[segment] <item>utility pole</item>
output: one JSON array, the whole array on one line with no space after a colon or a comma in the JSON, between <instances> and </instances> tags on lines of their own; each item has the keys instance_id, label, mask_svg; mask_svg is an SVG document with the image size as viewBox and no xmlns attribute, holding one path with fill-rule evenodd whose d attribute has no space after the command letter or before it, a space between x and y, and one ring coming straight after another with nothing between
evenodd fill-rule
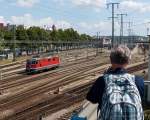
<instances>
[{"instance_id":1,"label":"utility pole","mask_svg":"<svg viewBox=\"0 0 150 120\"><path fill-rule=\"evenodd\" d=\"M116 5L118 9L119 7L119 3L108 3L107 6L108 9L111 5L112 9L112 18L111 16L112 20L112 47L114 47L114 21L115 15L114 17L115 13L115 5Z\"/></svg>"},{"instance_id":2,"label":"utility pole","mask_svg":"<svg viewBox=\"0 0 150 120\"><path fill-rule=\"evenodd\" d=\"M123 27L124 22L123 19L124 21L124 16L127 16L127 14L126 14L120 13L122 14L118 14L116 15L121 17L120 20L120 37L119 44L122 44L123 35L124 29L124 25Z\"/></svg>"},{"instance_id":3,"label":"utility pole","mask_svg":"<svg viewBox=\"0 0 150 120\"><path fill-rule=\"evenodd\" d=\"M147 35L149 35L150 29L149 27L150 23L150 22L148 22L146 23L147 29L146 28L147 32Z\"/></svg>"},{"instance_id":4,"label":"utility pole","mask_svg":"<svg viewBox=\"0 0 150 120\"><path fill-rule=\"evenodd\" d=\"M96 50L96 57L98 54L98 49L99 45L98 47L99 44L98 44L100 41L100 32L97 32L97 40L95 44Z\"/></svg>"},{"instance_id":5,"label":"utility pole","mask_svg":"<svg viewBox=\"0 0 150 120\"><path fill-rule=\"evenodd\" d=\"M147 28L147 36L149 33L149 28Z\"/></svg>"},{"instance_id":6,"label":"utility pole","mask_svg":"<svg viewBox=\"0 0 150 120\"><path fill-rule=\"evenodd\" d=\"M16 61L16 50L15 52L16 44L16 25L13 25L13 62Z\"/></svg>"},{"instance_id":7,"label":"utility pole","mask_svg":"<svg viewBox=\"0 0 150 120\"><path fill-rule=\"evenodd\" d=\"M131 34L132 32L131 25L134 23L130 21L128 23L128 36L129 38L128 43L132 43L131 38Z\"/></svg>"},{"instance_id":8,"label":"utility pole","mask_svg":"<svg viewBox=\"0 0 150 120\"><path fill-rule=\"evenodd\" d=\"M45 52L44 49L44 42L43 44L44 40L44 35L43 37L44 28L40 29L43 30L41 32L41 36L42 48L42 53Z\"/></svg>"}]
</instances>

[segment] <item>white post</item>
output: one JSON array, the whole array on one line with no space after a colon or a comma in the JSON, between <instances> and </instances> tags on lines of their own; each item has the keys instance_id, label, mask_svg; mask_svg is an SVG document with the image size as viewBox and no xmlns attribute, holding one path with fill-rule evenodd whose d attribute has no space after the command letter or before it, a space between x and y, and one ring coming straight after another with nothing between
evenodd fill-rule
<instances>
[{"instance_id":1,"label":"white post","mask_svg":"<svg viewBox=\"0 0 150 120\"><path fill-rule=\"evenodd\" d=\"M149 56L148 69L148 81L150 81L150 35L148 35L149 39L149 44L148 42L149 46L149 54L148 52ZM148 84L147 99L147 102L150 102L150 85Z\"/></svg>"}]
</instances>

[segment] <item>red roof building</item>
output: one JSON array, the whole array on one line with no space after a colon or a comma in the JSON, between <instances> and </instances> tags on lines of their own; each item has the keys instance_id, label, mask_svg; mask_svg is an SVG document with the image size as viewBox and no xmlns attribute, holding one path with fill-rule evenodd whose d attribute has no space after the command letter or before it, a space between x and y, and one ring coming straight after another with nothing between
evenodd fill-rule
<instances>
[{"instance_id":1,"label":"red roof building","mask_svg":"<svg viewBox=\"0 0 150 120\"><path fill-rule=\"evenodd\" d=\"M4 23L0 23L0 29L3 29L4 27Z\"/></svg>"}]
</instances>

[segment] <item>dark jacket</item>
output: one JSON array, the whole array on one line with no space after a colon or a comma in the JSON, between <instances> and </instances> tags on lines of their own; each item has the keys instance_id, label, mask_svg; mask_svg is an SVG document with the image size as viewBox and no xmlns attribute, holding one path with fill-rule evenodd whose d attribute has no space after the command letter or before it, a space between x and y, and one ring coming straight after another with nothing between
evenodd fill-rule
<instances>
[{"instance_id":1,"label":"dark jacket","mask_svg":"<svg viewBox=\"0 0 150 120\"><path fill-rule=\"evenodd\" d=\"M102 100L103 93L105 88L105 84L103 76L102 76L98 78L88 93L86 97L87 100L93 103L98 103L100 108L101 108ZM135 76L135 83L139 91L139 92L142 99L144 95L144 79L141 77ZM117 69L113 71L114 70L110 69L105 73L110 74L123 74L128 72L124 69L120 68Z\"/></svg>"}]
</instances>

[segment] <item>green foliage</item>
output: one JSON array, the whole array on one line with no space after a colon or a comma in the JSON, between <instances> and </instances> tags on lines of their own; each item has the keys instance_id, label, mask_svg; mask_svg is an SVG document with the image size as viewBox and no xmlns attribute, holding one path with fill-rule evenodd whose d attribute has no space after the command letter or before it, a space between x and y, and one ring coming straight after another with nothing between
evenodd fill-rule
<instances>
[{"instance_id":1,"label":"green foliage","mask_svg":"<svg viewBox=\"0 0 150 120\"><path fill-rule=\"evenodd\" d=\"M71 28L69 29L65 29L64 32L67 36L67 41L79 41L80 37L78 33L78 32Z\"/></svg>"},{"instance_id":2,"label":"green foliage","mask_svg":"<svg viewBox=\"0 0 150 120\"><path fill-rule=\"evenodd\" d=\"M16 34L16 39L19 40L28 40L28 36L27 32L24 28L24 27L20 25L20 26L17 27Z\"/></svg>"},{"instance_id":3,"label":"green foliage","mask_svg":"<svg viewBox=\"0 0 150 120\"><path fill-rule=\"evenodd\" d=\"M10 30L4 30L3 33L3 38L1 39L4 39L4 45L7 49L7 47L12 48L13 46L12 42L13 40L13 31L12 30L8 31Z\"/></svg>"},{"instance_id":4,"label":"green foliage","mask_svg":"<svg viewBox=\"0 0 150 120\"><path fill-rule=\"evenodd\" d=\"M27 29L27 33L29 38L29 40L39 40L40 39L38 33L38 32L40 28L38 27L29 27L31 28Z\"/></svg>"},{"instance_id":5,"label":"green foliage","mask_svg":"<svg viewBox=\"0 0 150 120\"><path fill-rule=\"evenodd\" d=\"M12 40L13 38L13 32L11 31L5 31L4 35L4 39L7 40Z\"/></svg>"},{"instance_id":6,"label":"green foliage","mask_svg":"<svg viewBox=\"0 0 150 120\"><path fill-rule=\"evenodd\" d=\"M23 48L21 49L32 48L39 48L43 47L43 42L48 41L62 41L60 42L70 41L74 42L79 41L83 41L91 39L91 37L89 35L83 34L80 35L77 31L72 28L64 29L54 29L50 31L51 30L46 30L42 28L33 26L33 27L28 28L24 28L25 27L22 25L17 26L16 29L15 34L13 30L9 30L5 29L0 31L0 38L4 38L3 39L5 42L4 46L11 48L13 47L14 37L15 35L16 41L16 47ZM0 42L0 49L2 45L2 39ZM37 43L41 43L42 44L37 44Z\"/></svg>"},{"instance_id":7,"label":"green foliage","mask_svg":"<svg viewBox=\"0 0 150 120\"><path fill-rule=\"evenodd\" d=\"M4 31L2 30L0 30L0 50L4 49L3 48L4 42L3 44L4 40Z\"/></svg>"},{"instance_id":8,"label":"green foliage","mask_svg":"<svg viewBox=\"0 0 150 120\"><path fill-rule=\"evenodd\" d=\"M28 33L27 35L27 30L23 28L25 27L21 25L19 25L16 29L16 41L18 41L18 42L17 46L21 48L22 49L26 49L29 44L28 45L29 40Z\"/></svg>"}]
</instances>

